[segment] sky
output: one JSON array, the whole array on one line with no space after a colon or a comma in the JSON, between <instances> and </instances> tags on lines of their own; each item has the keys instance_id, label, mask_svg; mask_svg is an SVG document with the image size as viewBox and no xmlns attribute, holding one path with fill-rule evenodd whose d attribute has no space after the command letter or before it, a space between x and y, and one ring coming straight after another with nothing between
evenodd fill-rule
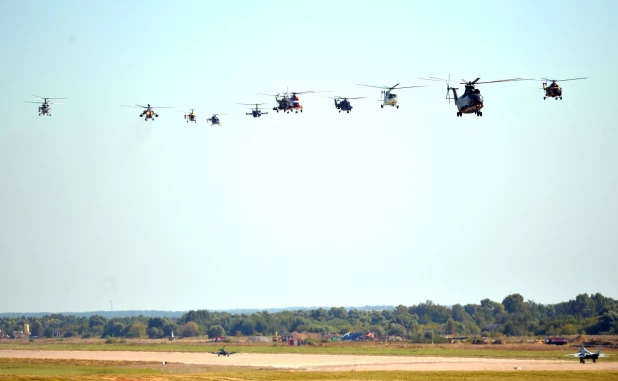
<instances>
[{"instance_id":1,"label":"sky","mask_svg":"<svg viewBox=\"0 0 618 381\"><path fill-rule=\"evenodd\" d=\"M582 293L600 293L618 299L618 150L618 108L616 102L618 55L618 1L453 1L221 2L199 1L7 1L0 2L0 268L0 312L58 312L108 310L172 310L417 304L429 300L443 305L478 303L486 297L499 302L513 292L540 303L559 303ZM456 117L456 107L445 99L445 85L418 78L450 76L452 80L589 77L581 81L563 82L563 100L544 99L541 82L527 81L479 85L486 102L482 117ZM254 120L239 103L263 102L273 108L274 99L256 93L286 91L332 91L302 96L303 114L270 113ZM401 108L379 108L379 90L354 84L428 86L398 91ZM71 98L52 108L52 117L38 116L34 95ZM155 122L139 119L139 110L120 106L147 103L175 108L160 110ZM339 113L324 95L356 97L351 114ZM199 123L187 125L182 114L195 107ZM204 121L214 113L221 113L221 126L211 126Z\"/></svg>"}]
</instances>

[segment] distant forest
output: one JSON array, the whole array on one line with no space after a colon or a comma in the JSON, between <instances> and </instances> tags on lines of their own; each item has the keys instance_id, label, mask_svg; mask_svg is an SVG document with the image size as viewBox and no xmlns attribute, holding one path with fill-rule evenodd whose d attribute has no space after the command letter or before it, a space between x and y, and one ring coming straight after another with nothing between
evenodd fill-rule
<instances>
[{"instance_id":1,"label":"distant forest","mask_svg":"<svg viewBox=\"0 0 618 381\"><path fill-rule=\"evenodd\" d=\"M98 314L87 316L52 314L41 316L7 316L0 318L0 334L12 335L13 331L24 331L24 324L29 324L31 336L42 337L54 337L54 332L62 337L157 338L168 337L173 333L179 337L210 336L241 336L285 334L295 332L305 332L340 335L350 332L368 333L373 332L378 336L392 335L420 342L435 335L459 335L495 337L504 336L544 336L588 334L618 334L618 301L598 293L593 295L583 294L577 295L575 299L551 305L546 305L524 300L521 294L510 294L500 302L484 299L478 304L443 306L429 301L408 307L403 305L384 309L332 307L326 308L283 310L278 312L261 311L236 313L202 310L184 312L180 317L170 316L170 312L161 311L161 316L138 316L108 317Z\"/></svg>"}]
</instances>

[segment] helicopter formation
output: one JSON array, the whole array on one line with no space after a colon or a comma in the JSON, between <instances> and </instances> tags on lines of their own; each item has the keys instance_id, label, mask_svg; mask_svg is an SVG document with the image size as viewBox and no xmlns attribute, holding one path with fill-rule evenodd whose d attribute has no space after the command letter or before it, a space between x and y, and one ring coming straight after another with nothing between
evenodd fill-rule
<instances>
[{"instance_id":1,"label":"helicopter formation","mask_svg":"<svg viewBox=\"0 0 618 381\"><path fill-rule=\"evenodd\" d=\"M543 99L551 98L563 100L563 90L558 82L588 79L583 77L564 79L547 79L513 78L481 82L479 76L472 81L462 80L459 84L464 85L464 92L460 96L457 91L459 87L450 87L450 74L448 79L435 77L419 78L426 81L441 82L446 84L446 99L453 100L457 109L456 117L461 117L465 114L474 114L479 117L483 116L484 99L476 85L510 82L527 81L542 81ZM274 94L257 93L259 95L274 96L277 105L272 108L273 111L287 113L303 113L304 107L300 100L299 95L330 92L328 91L312 91L291 92L287 91ZM381 89L380 107L389 106L399 109L400 105L398 96L394 92L395 90L426 87L425 85L402 86L398 83L392 86L377 86L361 83L355 85ZM174 108L170 106L144 106L136 104L134 105L120 105L124 107L139 108L143 110L138 116L146 121L160 117L153 109ZM340 112L350 113L353 109L350 100L362 99L367 97L350 97L336 96L334 97L326 97L334 100L335 108ZM51 104L60 104L51 100L66 99L70 98L61 98L41 97L33 95L42 100L37 102L27 101L23 102L41 104L38 108L39 116L44 115L51 116ZM255 106L250 108L251 112L245 114L257 118L269 114L259 107L266 103L238 103L238 105ZM197 123L197 118L194 108L183 115L186 122ZM221 124L219 116L224 114L214 114L205 120L213 126Z\"/></svg>"}]
</instances>

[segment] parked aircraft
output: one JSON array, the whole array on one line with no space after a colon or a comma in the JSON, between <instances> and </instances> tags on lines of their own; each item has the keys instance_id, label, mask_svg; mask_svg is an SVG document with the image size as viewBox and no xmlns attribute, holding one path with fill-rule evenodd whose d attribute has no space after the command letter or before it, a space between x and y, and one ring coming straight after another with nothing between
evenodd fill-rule
<instances>
[{"instance_id":1,"label":"parked aircraft","mask_svg":"<svg viewBox=\"0 0 618 381\"><path fill-rule=\"evenodd\" d=\"M580 359L580 363L584 364L586 359L592 359L593 363L595 363L598 358L601 357L606 357L611 355L603 354L600 351L600 345L598 348L597 352L591 352L586 349L583 344L582 345L577 353L571 354L566 355L566 356L570 356L577 357Z\"/></svg>"}]
</instances>

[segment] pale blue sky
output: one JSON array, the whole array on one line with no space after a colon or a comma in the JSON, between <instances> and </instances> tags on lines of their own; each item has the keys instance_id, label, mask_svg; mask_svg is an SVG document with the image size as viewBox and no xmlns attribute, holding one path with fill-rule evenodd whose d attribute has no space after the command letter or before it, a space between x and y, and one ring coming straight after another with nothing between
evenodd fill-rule
<instances>
[{"instance_id":1,"label":"pale blue sky","mask_svg":"<svg viewBox=\"0 0 618 381\"><path fill-rule=\"evenodd\" d=\"M617 129L618 3L614 1L431 2L411 1L266 2L4 1L0 4L0 116L0 205L1 311L78 311L108 309L111 298L115 309L211 309L330 305L415 304L429 299L441 304L476 303L486 297L499 301L515 291L536 302L555 303L588 291L617 297L618 177ZM419 81L418 77L450 75L454 78L491 80L515 77L590 77L584 81L564 82L564 101L544 100L539 82L479 85L485 99L484 117L456 117L456 107L446 101L444 85ZM254 120L237 103L272 102L256 92L293 90L330 90L339 95L368 97L354 102L352 114L338 114L331 101L314 95L301 97L306 109L302 115L271 114ZM138 119L139 110L119 106L134 103L197 108L199 123L187 125L178 111L161 109L155 123ZM356 81L380 85L430 85L426 88L399 91L401 109L379 109L379 90L355 86ZM53 117L39 117L31 95L72 98L52 110ZM226 113L219 128L204 122L213 112Z\"/></svg>"}]
</instances>

